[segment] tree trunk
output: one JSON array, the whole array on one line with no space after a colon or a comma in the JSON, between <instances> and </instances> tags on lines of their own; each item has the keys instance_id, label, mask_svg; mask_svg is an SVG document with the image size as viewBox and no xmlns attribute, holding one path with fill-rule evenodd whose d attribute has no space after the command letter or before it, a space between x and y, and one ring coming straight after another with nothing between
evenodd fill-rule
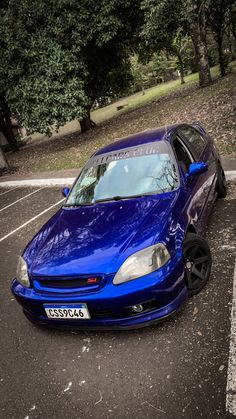
<instances>
[{"instance_id":1,"label":"tree trunk","mask_svg":"<svg viewBox=\"0 0 236 419\"><path fill-rule=\"evenodd\" d=\"M205 16L204 4L202 0L200 6L197 0L187 0L188 10L188 16L190 32L192 40L194 45L198 63L199 75L199 83L200 87L204 87L210 85L212 82L208 57L208 54L206 40Z\"/></svg>"},{"instance_id":2,"label":"tree trunk","mask_svg":"<svg viewBox=\"0 0 236 419\"><path fill-rule=\"evenodd\" d=\"M12 150L13 151L17 151L18 149L17 141L14 135L12 127L11 118L11 114L8 106L5 100L5 98L1 97L0 100L0 131L2 131L8 142Z\"/></svg>"},{"instance_id":3,"label":"tree trunk","mask_svg":"<svg viewBox=\"0 0 236 419\"><path fill-rule=\"evenodd\" d=\"M222 42L223 44L221 37L217 37L217 45L218 49L219 63L221 77L225 76L226 74L226 69L227 67L225 58L222 46Z\"/></svg>"},{"instance_id":4,"label":"tree trunk","mask_svg":"<svg viewBox=\"0 0 236 419\"><path fill-rule=\"evenodd\" d=\"M86 111L85 115L81 121L80 119L81 132L83 133L87 131L97 125L92 121L91 116L91 105L88 105L85 110Z\"/></svg>"},{"instance_id":5,"label":"tree trunk","mask_svg":"<svg viewBox=\"0 0 236 419\"><path fill-rule=\"evenodd\" d=\"M231 30L235 40L236 40L236 7L232 4L234 3L230 4L230 14L231 26Z\"/></svg>"},{"instance_id":6,"label":"tree trunk","mask_svg":"<svg viewBox=\"0 0 236 419\"><path fill-rule=\"evenodd\" d=\"M185 83L184 76L184 72L182 67L180 67L180 71L181 85Z\"/></svg>"},{"instance_id":7,"label":"tree trunk","mask_svg":"<svg viewBox=\"0 0 236 419\"><path fill-rule=\"evenodd\" d=\"M185 83L184 76L184 67L182 58L180 52L178 55L179 66L179 70L180 74L181 84L184 84Z\"/></svg>"},{"instance_id":8,"label":"tree trunk","mask_svg":"<svg viewBox=\"0 0 236 419\"><path fill-rule=\"evenodd\" d=\"M1 146L0 149L0 171L7 169L9 167L6 159L3 152Z\"/></svg>"}]
</instances>

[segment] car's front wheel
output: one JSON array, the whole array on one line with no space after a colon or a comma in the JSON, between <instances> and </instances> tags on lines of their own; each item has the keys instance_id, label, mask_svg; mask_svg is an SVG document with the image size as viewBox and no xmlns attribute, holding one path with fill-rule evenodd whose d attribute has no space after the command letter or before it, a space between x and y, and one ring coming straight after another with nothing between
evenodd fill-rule
<instances>
[{"instance_id":1,"label":"car's front wheel","mask_svg":"<svg viewBox=\"0 0 236 419\"><path fill-rule=\"evenodd\" d=\"M197 294L206 284L209 278L211 270L211 266L212 262L211 253L209 246L206 240L200 236L196 234L192 233L187 233L184 243L183 248L184 259L185 269L185 278L188 290L189 297L190 296Z\"/></svg>"}]
</instances>

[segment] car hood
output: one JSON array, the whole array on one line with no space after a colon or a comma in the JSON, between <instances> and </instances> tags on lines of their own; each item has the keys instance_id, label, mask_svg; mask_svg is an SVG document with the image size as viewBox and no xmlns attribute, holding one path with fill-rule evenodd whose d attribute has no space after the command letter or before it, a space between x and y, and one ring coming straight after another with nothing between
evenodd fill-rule
<instances>
[{"instance_id":1,"label":"car hood","mask_svg":"<svg viewBox=\"0 0 236 419\"><path fill-rule=\"evenodd\" d=\"M176 199L177 192L171 192L159 196L147 197L102 203L91 206L83 206L75 208L69 208L63 207L41 230L32 241L25 252L31 275L45 276L68 276L82 274L106 274L116 272L125 259L131 254L154 243L158 239L165 224L168 220L168 214L171 210Z\"/></svg>"}]
</instances>

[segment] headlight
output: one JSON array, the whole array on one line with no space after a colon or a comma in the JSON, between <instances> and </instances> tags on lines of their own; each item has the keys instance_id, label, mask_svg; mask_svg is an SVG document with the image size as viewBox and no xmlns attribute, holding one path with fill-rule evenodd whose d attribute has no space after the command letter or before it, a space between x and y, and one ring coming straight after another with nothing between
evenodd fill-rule
<instances>
[{"instance_id":1,"label":"headlight","mask_svg":"<svg viewBox=\"0 0 236 419\"><path fill-rule=\"evenodd\" d=\"M154 245L137 252L127 258L121 266L115 276L112 283L116 285L132 280L150 273L158 269L164 265L170 258L170 254L166 248L162 243L159 243Z\"/></svg>"},{"instance_id":2,"label":"headlight","mask_svg":"<svg viewBox=\"0 0 236 419\"><path fill-rule=\"evenodd\" d=\"M24 259L20 256L18 262L17 266L16 277L19 283L21 283L23 286L28 287L30 286L30 282L29 282L27 265Z\"/></svg>"}]
</instances>

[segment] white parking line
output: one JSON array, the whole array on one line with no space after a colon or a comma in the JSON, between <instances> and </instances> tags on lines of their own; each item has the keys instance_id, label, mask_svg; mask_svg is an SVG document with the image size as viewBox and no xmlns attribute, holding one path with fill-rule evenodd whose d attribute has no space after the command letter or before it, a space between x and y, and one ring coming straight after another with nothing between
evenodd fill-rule
<instances>
[{"instance_id":1,"label":"white parking line","mask_svg":"<svg viewBox=\"0 0 236 419\"><path fill-rule=\"evenodd\" d=\"M0 209L0 213L1 212L5 210L19 202L28 197L45 188L45 187L41 188L40 188L30 193L15 201L4 207Z\"/></svg>"},{"instance_id":2,"label":"white parking line","mask_svg":"<svg viewBox=\"0 0 236 419\"><path fill-rule=\"evenodd\" d=\"M1 238L0 237L0 242L1 242L9 237L15 233L29 224L44 214L64 201L64 198L62 199L43 211L32 218L17 228Z\"/></svg>"},{"instance_id":3,"label":"white parking line","mask_svg":"<svg viewBox=\"0 0 236 419\"><path fill-rule=\"evenodd\" d=\"M6 191L0 194L0 196L4 195L19 188L19 185Z\"/></svg>"},{"instance_id":4,"label":"white parking line","mask_svg":"<svg viewBox=\"0 0 236 419\"><path fill-rule=\"evenodd\" d=\"M226 410L233 415L236 415L236 260L235 263L234 275L233 290L232 305L231 316L231 326L230 345L229 354L228 371L227 377L226 400Z\"/></svg>"}]
</instances>

